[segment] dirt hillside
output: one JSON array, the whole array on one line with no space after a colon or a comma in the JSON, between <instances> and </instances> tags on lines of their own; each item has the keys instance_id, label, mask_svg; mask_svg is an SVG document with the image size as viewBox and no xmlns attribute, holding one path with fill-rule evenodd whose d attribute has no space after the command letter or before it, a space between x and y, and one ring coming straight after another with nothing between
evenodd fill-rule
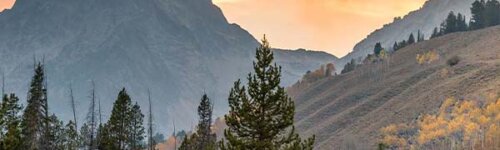
<instances>
[{"instance_id":1,"label":"dirt hillside","mask_svg":"<svg viewBox=\"0 0 500 150\"><path fill-rule=\"evenodd\" d=\"M500 26L482 30L452 34L411 45L392 54L382 62L361 65L353 71L348 73L323 79L309 84L297 85L289 89L289 93L296 102L296 127L305 135L315 134L317 147L321 149L375 149L379 136L379 129L389 124L415 121L422 114L435 112L446 97L454 97L459 99L478 100L485 99L486 95L490 93L500 94ZM417 54L433 53L437 58L419 64L416 59ZM447 63L449 59L458 55L460 61L456 65L452 66Z\"/></svg>"}]
</instances>

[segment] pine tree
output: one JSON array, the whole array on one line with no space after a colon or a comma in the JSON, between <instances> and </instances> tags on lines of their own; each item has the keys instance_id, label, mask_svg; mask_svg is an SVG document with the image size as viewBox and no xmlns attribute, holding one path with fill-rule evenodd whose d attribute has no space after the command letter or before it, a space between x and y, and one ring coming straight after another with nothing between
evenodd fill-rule
<instances>
[{"instance_id":1,"label":"pine tree","mask_svg":"<svg viewBox=\"0 0 500 150\"><path fill-rule=\"evenodd\" d=\"M443 24L444 25L443 28L444 34L452 33L457 31L457 27L456 26L457 22L457 18L454 12L453 11L449 13L447 18Z\"/></svg>"},{"instance_id":2,"label":"pine tree","mask_svg":"<svg viewBox=\"0 0 500 150\"><path fill-rule=\"evenodd\" d=\"M275 149L312 149L314 142L314 136L304 141L303 142L296 132L293 124L295 108L294 103L287 95L284 88L280 86L281 68L275 64L271 65L274 58L273 53L266 38L264 37L260 46L256 51L256 57L257 61L253 63L255 73L248 74L248 89L241 85L241 80L235 82L228 99L230 109L229 114L225 115L225 119L228 126L224 133L227 141L220 141L220 148L224 150L227 149L245 149L252 150Z\"/></svg>"},{"instance_id":3,"label":"pine tree","mask_svg":"<svg viewBox=\"0 0 500 150\"><path fill-rule=\"evenodd\" d=\"M67 150L77 150L80 144L79 141L79 136L77 130L76 125L73 121L69 121L68 124L66 124L64 131L64 140L65 138L64 149Z\"/></svg>"},{"instance_id":4,"label":"pine tree","mask_svg":"<svg viewBox=\"0 0 500 150\"><path fill-rule=\"evenodd\" d=\"M439 29L436 27L435 27L432 33L431 38L431 39L436 37L440 36Z\"/></svg>"},{"instance_id":5,"label":"pine tree","mask_svg":"<svg viewBox=\"0 0 500 150\"><path fill-rule=\"evenodd\" d=\"M185 135L179 148L179 150L196 150L196 146L195 148L196 143L193 141L197 139L197 138L196 134L192 134L190 138L188 138L188 135Z\"/></svg>"},{"instance_id":6,"label":"pine tree","mask_svg":"<svg viewBox=\"0 0 500 150\"><path fill-rule=\"evenodd\" d=\"M107 124L106 131L108 135L109 140L107 140L109 145L105 144L107 148L114 149L125 149L128 145L129 141L129 137L131 134L129 129L131 120L130 116L131 108L131 100L124 87L119 93L117 99L114 103L111 116Z\"/></svg>"},{"instance_id":7,"label":"pine tree","mask_svg":"<svg viewBox=\"0 0 500 150\"><path fill-rule=\"evenodd\" d=\"M47 104L45 83L44 66L39 62L35 67L35 73L32 79L30 87L28 94L27 102L27 106L24 111L22 120L21 124L22 128L22 139L25 149L47 149L47 147L51 147L44 140L48 134L48 126L47 121L49 121L47 114L48 111L46 105Z\"/></svg>"},{"instance_id":8,"label":"pine tree","mask_svg":"<svg viewBox=\"0 0 500 150\"><path fill-rule=\"evenodd\" d=\"M484 13L485 9L485 2L484 0L478 1L480 0L476 0L472 5L471 9L472 17L470 23L470 28L473 30L484 28L486 25L486 18Z\"/></svg>"},{"instance_id":9,"label":"pine tree","mask_svg":"<svg viewBox=\"0 0 500 150\"><path fill-rule=\"evenodd\" d=\"M10 96L4 95L3 98L1 106L0 111L2 115L0 122L1 122L2 126L0 129L1 133L1 147L0 149L21 149L21 136L20 123L21 119L19 115L19 113L22 109L23 107L19 104L19 100L15 94L10 94Z\"/></svg>"},{"instance_id":10,"label":"pine tree","mask_svg":"<svg viewBox=\"0 0 500 150\"><path fill-rule=\"evenodd\" d=\"M408 44L410 45L415 43L416 41L414 36L413 33L411 33L408 40Z\"/></svg>"},{"instance_id":11,"label":"pine tree","mask_svg":"<svg viewBox=\"0 0 500 150\"><path fill-rule=\"evenodd\" d=\"M106 124L102 124L98 129L98 138L100 142L98 144L98 149L102 150L106 150L108 149L113 150L111 149L116 149L116 147L113 147L113 142L111 138L109 130L109 126Z\"/></svg>"},{"instance_id":12,"label":"pine tree","mask_svg":"<svg viewBox=\"0 0 500 150\"><path fill-rule=\"evenodd\" d=\"M374 48L374 53L377 57L383 49L383 46L382 48L380 41L378 44L377 42Z\"/></svg>"},{"instance_id":13,"label":"pine tree","mask_svg":"<svg viewBox=\"0 0 500 150\"><path fill-rule=\"evenodd\" d=\"M485 5L485 9L484 14L485 16L486 26L495 26L500 24L500 3L496 0L488 0Z\"/></svg>"},{"instance_id":14,"label":"pine tree","mask_svg":"<svg viewBox=\"0 0 500 150\"><path fill-rule=\"evenodd\" d=\"M351 59L351 61L347 63L344 67L344 68L341 72L341 74L347 73L352 71L356 68L357 64L355 60L353 59Z\"/></svg>"},{"instance_id":15,"label":"pine tree","mask_svg":"<svg viewBox=\"0 0 500 150\"><path fill-rule=\"evenodd\" d=\"M394 42L393 49L395 51L399 50L399 46L397 42Z\"/></svg>"},{"instance_id":16,"label":"pine tree","mask_svg":"<svg viewBox=\"0 0 500 150\"><path fill-rule=\"evenodd\" d=\"M460 13L458 13L457 17L457 21L456 25L458 33L459 32L466 31L468 30L468 26L466 22L466 17Z\"/></svg>"},{"instance_id":17,"label":"pine tree","mask_svg":"<svg viewBox=\"0 0 500 150\"><path fill-rule=\"evenodd\" d=\"M142 142L144 139L145 130L143 126L143 120L144 116L141 111L140 108L140 106L136 103L135 103L130 112L130 120L131 120L129 129L130 133L129 142L130 148L133 150L140 150L145 148L143 144L142 146Z\"/></svg>"},{"instance_id":18,"label":"pine tree","mask_svg":"<svg viewBox=\"0 0 500 150\"><path fill-rule=\"evenodd\" d=\"M64 134L65 136L65 131L63 126L63 122L59 120L55 114L54 114L49 117L49 133L46 137L47 144L51 145L50 149L58 149L56 150L64 149L65 145L65 139Z\"/></svg>"},{"instance_id":19,"label":"pine tree","mask_svg":"<svg viewBox=\"0 0 500 150\"><path fill-rule=\"evenodd\" d=\"M417 42L421 42L425 40L425 35L419 30L418 29Z\"/></svg>"},{"instance_id":20,"label":"pine tree","mask_svg":"<svg viewBox=\"0 0 500 150\"><path fill-rule=\"evenodd\" d=\"M199 122L197 128L197 134L199 137L197 142L197 146L199 150L211 149L215 149L215 137L214 133L213 135L211 130L212 118L213 105L212 105L210 100L206 94L205 93L202 97L200 104L198 108Z\"/></svg>"},{"instance_id":21,"label":"pine tree","mask_svg":"<svg viewBox=\"0 0 500 150\"><path fill-rule=\"evenodd\" d=\"M210 128L212 124L212 116L213 106L210 100L206 94L204 94L201 99L200 104L198 108L199 121L196 130L197 131L188 138L186 135L181 145L181 148L189 149L194 150L215 150L216 148L216 135L212 133L211 128Z\"/></svg>"},{"instance_id":22,"label":"pine tree","mask_svg":"<svg viewBox=\"0 0 500 150\"><path fill-rule=\"evenodd\" d=\"M90 145L90 141L91 141L89 137L91 131L89 125L86 123L85 123L81 126L80 133L79 142L81 145L79 146L83 149L89 149L88 145Z\"/></svg>"},{"instance_id":23,"label":"pine tree","mask_svg":"<svg viewBox=\"0 0 500 150\"><path fill-rule=\"evenodd\" d=\"M15 150L22 149L22 144L23 142L21 140L21 131L19 127L20 121L17 120L7 125L7 132L4 136L2 142L2 149L9 150Z\"/></svg>"}]
</instances>

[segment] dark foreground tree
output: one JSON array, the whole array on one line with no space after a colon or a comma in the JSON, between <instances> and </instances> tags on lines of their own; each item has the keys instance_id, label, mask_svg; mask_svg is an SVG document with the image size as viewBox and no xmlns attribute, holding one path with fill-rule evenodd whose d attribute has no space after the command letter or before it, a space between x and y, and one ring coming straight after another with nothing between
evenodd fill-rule
<instances>
[{"instance_id":1,"label":"dark foreground tree","mask_svg":"<svg viewBox=\"0 0 500 150\"><path fill-rule=\"evenodd\" d=\"M46 149L49 144L43 140L48 140L47 135L48 137L48 125L49 117L47 117L47 107L46 90L44 82L45 78L44 73L44 68L42 64L38 63L35 67L35 73L32 79L29 90L27 100L27 106L23 114L21 126L22 126L22 135L23 147L30 150L35 149Z\"/></svg>"},{"instance_id":2,"label":"dark foreground tree","mask_svg":"<svg viewBox=\"0 0 500 150\"><path fill-rule=\"evenodd\" d=\"M64 149L67 150L74 150L78 149L79 145L80 145L79 140L77 129L76 127L77 127L75 123L73 121L69 121L67 125L65 126L64 135L65 140Z\"/></svg>"},{"instance_id":3,"label":"dark foreground tree","mask_svg":"<svg viewBox=\"0 0 500 150\"><path fill-rule=\"evenodd\" d=\"M280 86L281 67L272 64L274 58L273 53L269 44L265 37L264 38L261 45L256 49L256 62L253 63L255 74L250 73L248 76L248 90L245 86L241 86L241 80L235 82L228 99L229 103L230 111L225 117L226 123L228 126L224 133L226 140L220 141L220 148L224 150L228 149L232 150L237 149L255 150L278 149L298 149L305 150L313 148L314 140L314 136L303 141L295 131L294 124L293 126L295 109L294 103L286 93L284 88Z\"/></svg>"},{"instance_id":4,"label":"dark foreground tree","mask_svg":"<svg viewBox=\"0 0 500 150\"><path fill-rule=\"evenodd\" d=\"M187 150L215 150L216 148L216 135L212 133L211 129L212 121L213 106L210 100L206 94L204 94L201 99L200 104L198 108L199 121L197 127L196 132L191 135L190 137L186 136L185 137L182 143L180 148Z\"/></svg>"},{"instance_id":5,"label":"dark foreground tree","mask_svg":"<svg viewBox=\"0 0 500 150\"><path fill-rule=\"evenodd\" d=\"M477 0L472 4L471 11L472 17L470 21L470 29L474 30L484 28L486 25L485 9L485 1L483 0Z\"/></svg>"},{"instance_id":6,"label":"dark foreground tree","mask_svg":"<svg viewBox=\"0 0 500 150\"><path fill-rule=\"evenodd\" d=\"M377 56L380 54L383 49L383 48L380 42L378 44L377 42L374 48L374 54Z\"/></svg>"},{"instance_id":7,"label":"dark foreground tree","mask_svg":"<svg viewBox=\"0 0 500 150\"><path fill-rule=\"evenodd\" d=\"M3 98L0 110L1 114L1 118L0 123L2 127L0 130L2 135L1 136L1 145L0 149L7 149L5 150L14 149L21 149L21 132L20 125L21 119L19 115L20 111L22 110L22 106L19 104L19 100L15 94L10 94L10 96L4 95Z\"/></svg>"},{"instance_id":8,"label":"dark foreground tree","mask_svg":"<svg viewBox=\"0 0 500 150\"><path fill-rule=\"evenodd\" d=\"M143 125L144 116L141 111L140 107L136 102L136 104L132 106L132 108L130 112L130 122L131 120L129 127L130 134L129 138L130 148L133 150L140 150L145 148L145 145L142 143L145 137L144 138L145 133L145 129Z\"/></svg>"},{"instance_id":9,"label":"dark foreground tree","mask_svg":"<svg viewBox=\"0 0 500 150\"><path fill-rule=\"evenodd\" d=\"M132 105L131 99L127 93L125 89L124 89L119 92L118 97L114 104L111 116L107 123L98 129L99 137L100 141L98 147L101 149L109 149L113 150L118 149L130 149L134 150L139 149L145 149L144 145L141 143L144 139L145 130L143 126L143 118L144 116L141 112L139 105Z\"/></svg>"}]
</instances>

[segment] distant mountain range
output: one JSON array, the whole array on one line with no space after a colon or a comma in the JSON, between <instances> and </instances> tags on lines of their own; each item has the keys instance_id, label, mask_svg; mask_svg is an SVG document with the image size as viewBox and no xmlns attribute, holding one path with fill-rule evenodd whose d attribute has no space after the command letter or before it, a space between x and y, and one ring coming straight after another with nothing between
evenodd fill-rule
<instances>
[{"instance_id":1,"label":"distant mountain range","mask_svg":"<svg viewBox=\"0 0 500 150\"><path fill-rule=\"evenodd\" d=\"M73 85L77 102L79 119L84 120L88 111L91 81L95 81L98 98L102 104L104 118L109 117L112 105L120 89L124 86L129 92L133 100L143 106L147 105L147 90L151 89L157 128L164 132L172 128L174 121L178 128L190 128L195 120L196 107L202 94L206 92L215 103L215 115L220 116L227 111L227 97L229 89L238 78L245 78L251 67L258 41L242 28L235 24L229 24L219 8L209 0L17 0L12 9L3 11L0 15L0 69L5 75L7 92L15 92L24 99L33 71L34 57L47 65L48 88L50 110L64 119L70 119L69 94L68 86ZM293 51L287 50L275 50L276 60L283 68L283 85L289 85L298 80L302 74L323 64L338 60L335 56L326 53L302 50ZM143 107L143 113L148 112L147 107Z\"/></svg>"},{"instance_id":2,"label":"distant mountain range","mask_svg":"<svg viewBox=\"0 0 500 150\"><path fill-rule=\"evenodd\" d=\"M372 53L375 45L377 42L381 42L382 46L387 49L392 48L395 41L407 40L410 34L413 33L416 35L419 30L424 34L426 39L428 39L432 33L433 29L440 26L451 10L452 11L466 15L467 21L470 17L470 10L471 4L476 0L428 0L421 8L406 15L400 19L396 19L391 23L385 25L380 29L373 32L355 46L349 54L341 58L337 65L341 67L352 59L357 59L363 58Z\"/></svg>"}]
</instances>

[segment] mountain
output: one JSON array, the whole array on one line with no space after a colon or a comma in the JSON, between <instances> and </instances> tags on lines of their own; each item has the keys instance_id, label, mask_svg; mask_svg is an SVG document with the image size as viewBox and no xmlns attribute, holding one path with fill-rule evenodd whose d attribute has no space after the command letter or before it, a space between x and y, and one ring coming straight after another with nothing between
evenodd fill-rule
<instances>
[{"instance_id":1,"label":"mountain","mask_svg":"<svg viewBox=\"0 0 500 150\"><path fill-rule=\"evenodd\" d=\"M352 59L363 59L369 54L373 53L373 50L376 43L381 42L382 46L387 49L391 49L395 41L407 40L410 34L414 33L415 37L419 30L424 34L426 39L430 37L434 28L439 26L446 18L450 11L466 15L467 20L471 16L470 10L471 4L476 0L428 0L421 8L408 14L400 19L396 19L391 23L385 25L380 29L378 29L370 34L364 39L355 45L352 52L341 58L337 65L342 67Z\"/></svg>"},{"instance_id":2,"label":"mountain","mask_svg":"<svg viewBox=\"0 0 500 150\"><path fill-rule=\"evenodd\" d=\"M88 111L91 81L95 82L98 99L102 102L103 119L109 117L112 105L120 88L125 87L131 95L132 99L142 106L147 106L147 89L151 90L157 129L164 132L175 123L178 128L189 128L195 120L196 107L202 94L206 92L215 103L215 115L223 115L227 110L227 95L232 84L239 78L245 78L251 67L258 41L238 25L228 23L220 9L209 0L17 0L13 8L0 13L0 69L5 75L7 92L26 93L33 71L34 58L46 65L50 111L66 120L71 118L69 104L69 85L73 86L78 108L79 119L84 120ZM324 53L300 50L296 51L276 50L277 60L283 67L286 83L293 83L306 71L325 63L335 61L337 57ZM143 113L147 112L147 107L143 107Z\"/></svg>"},{"instance_id":3,"label":"mountain","mask_svg":"<svg viewBox=\"0 0 500 150\"><path fill-rule=\"evenodd\" d=\"M316 143L319 149L375 149L380 139L380 129L390 124L409 123L415 123L421 115L436 112L446 98L452 97L462 100L480 100L490 93L497 95L500 91L500 40L500 25L482 30L450 34L408 46L395 52L381 62L363 64L351 72L322 79L313 83L304 84L298 83L287 90L296 102L296 127L304 136L316 134ZM417 62L417 55L426 54L430 56L420 63ZM459 62L455 65L450 65L449 61L458 58Z\"/></svg>"}]
</instances>

